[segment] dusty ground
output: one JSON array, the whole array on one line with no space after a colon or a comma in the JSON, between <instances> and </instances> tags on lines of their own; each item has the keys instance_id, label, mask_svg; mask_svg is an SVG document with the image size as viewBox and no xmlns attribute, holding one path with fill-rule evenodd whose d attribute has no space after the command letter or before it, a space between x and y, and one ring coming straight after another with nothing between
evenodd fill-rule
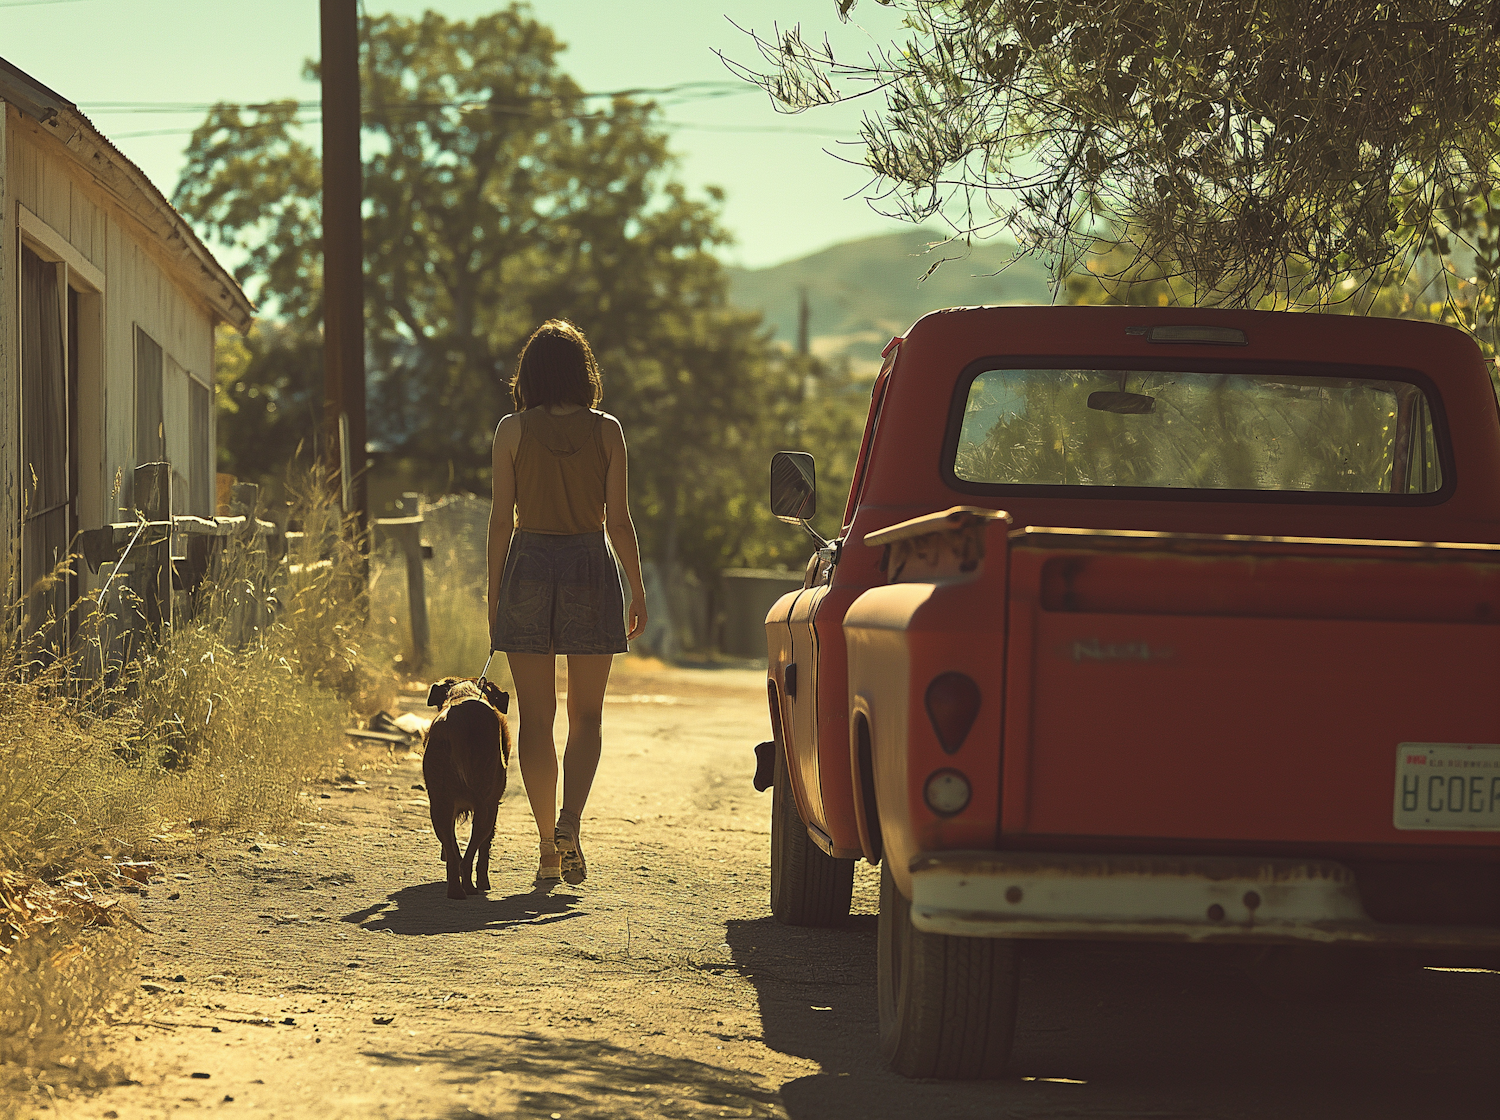
<instances>
[{"instance_id":1,"label":"dusty ground","mask_svg":"<svg viewBox=\"0 0 1500 1120\"><path fill-rule=\"evenodd\" d=\"M750 671L617 672L606 714L606 756L583 834L592 877L583 887L533 891L534 836L517 772L501 812L489 896L447 900L415 757L375 752L353 782L309 789L305 829L290 837L229 839L188 847L140 906L149 937L136 1021L110 1030L97 1062L118 1062L136 1082L54 1103L35 1116L132 1118L204 1111L247 1117L981 1117L1459 1118L1500 1116L1494 1078L1500 1033L1500 974L1418 971L1382 977L1340 1001L1268 999L1220 956L1176 950L1053 946L1030 955L1023 980L1020 1030L1011 1079L981 1086L906 1082L881 1070L875 1053L875 871L861 867L851 923L835 932L783 929L768 916L769 796L752 792L750 747L767 733L762 677Z\"/></svg>"}]
</instances>

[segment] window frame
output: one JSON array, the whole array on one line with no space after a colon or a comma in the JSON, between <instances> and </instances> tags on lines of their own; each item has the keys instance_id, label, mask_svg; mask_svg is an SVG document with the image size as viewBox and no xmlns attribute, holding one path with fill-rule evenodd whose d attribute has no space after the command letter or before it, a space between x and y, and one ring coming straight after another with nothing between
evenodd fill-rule
<instances>
[{"instance_id":1,"label":"window frame","mask_svg":"<svg viewBox=\"0 0 1500 1120\"><path fill-rule=\"evenodd\" d=\"M954 385L938 470L945 485L958 492L980 496L1108 501L1173 501L1302 505L1423 507L1441 505L1452 497L1459 481L1452 451L1452 440L1442 396L1432 379L1420 371L1404 367L1236 358L1184 358L1170 356L994 354L965 364ZM973 381L984 372L1023 370L1080 370L1296 376L1395 381L1414 385L1425 395L1431 413L1442 480L1441 488L1426 494L1357 493L1293 490L1248 490L1244 489L974 482L957 477L955 465L964 414Z\"/></svg>"}]
</instances>

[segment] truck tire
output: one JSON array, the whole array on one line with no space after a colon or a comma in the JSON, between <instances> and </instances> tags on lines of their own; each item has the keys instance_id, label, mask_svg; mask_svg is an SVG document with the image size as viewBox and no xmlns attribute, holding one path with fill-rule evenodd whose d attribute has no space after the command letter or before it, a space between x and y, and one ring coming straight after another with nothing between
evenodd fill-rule
<instances>
[{"instance_id":1,"label":"truck tire","mask_svg":"<svg viewBox=\"0 0 1500 1120\"><path fill-rule=\"evenodd\" d=\"M784 749L777 747L773 792L771 842L771 903L773 915L780 923L793 926L828 927L840 925L847 919L851 903L854 859L835 859L817 847L808 835L806 826L800 817L790 785Z\"/></svg>"},{"instance_id":2,"label":"truck tire","mask_svg":"<svg viewBox=\"0 0 1500 1120\"><path fill-rule=\"evenodd\" d=\"M1293 944L1268 946L1255 953L1251 961L1251 972L1255 985L1262 994L1280 1000L1335 1000L1353 996L1367 980L1378 974L1386 959L1376 951L1362 947Z\"/></svg>"},{"instance_id":3,"label":"truck tire","mask_svg":"<svg viewBox=\"0 0 1500 1120\"><path fill-rule=\"evenodd\" d=\"M887 862L882 868L878 936L878 998L882 1057L893 1070L908 1077L972 1080L999 1078L1004 1072L1014 1037L1020 952L1013 940L941 935L920 931L911 925L911 903L897 890Z\"/></svg>"}]
</instances>

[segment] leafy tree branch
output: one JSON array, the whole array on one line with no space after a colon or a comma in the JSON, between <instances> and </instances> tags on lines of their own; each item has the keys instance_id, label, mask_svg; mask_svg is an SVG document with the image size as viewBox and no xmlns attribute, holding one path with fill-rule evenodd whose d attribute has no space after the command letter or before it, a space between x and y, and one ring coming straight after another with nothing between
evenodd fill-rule
<instances>
[{"instance_id":1,"label":"leafy tree branch","mask_svg":"<svg viewBox=\"0 0 1500 1120\"><path fill-rule=\"evenodd\" d=\"M827 43L809 42L797 28L756 39L761 62L738 67L789 112L859 98L870 104L861 131L865 163L880 181L877 199L891 212L915 221L944 218L962 239L1006 229L1051 260L1059 281L1078 269L1102 235L1130 250L1127 271L1147 267L1173 281L1173 296L1201 303L1253 305L1279 293L1316 306L1343 299L1341 281L1379 274L1442 234L1444 213L1492 194L1500 175L1500 7L1492 0L874 0L905 13L905 39L862 59L838 58ZM857 0L836 0L842 17L857 12Z\"/></svg>"}]
</instances>

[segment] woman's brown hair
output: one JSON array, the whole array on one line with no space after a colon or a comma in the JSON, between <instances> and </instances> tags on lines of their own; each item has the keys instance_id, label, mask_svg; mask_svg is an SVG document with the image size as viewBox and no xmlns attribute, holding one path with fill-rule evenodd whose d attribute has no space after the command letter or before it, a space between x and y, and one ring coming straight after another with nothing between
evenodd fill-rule
<instances>
[{"instance_id":1,"label":"woman's brown hair","mask_svg":"<svg viewBox=\"0 0 1500 1120\"><path fill-rule=\"evenodd\" d=\"M522 348L510 386L515 409L518 413L532 407L573 404L588 408L596 407L602 399L602 383L598 367L584 334L570 322L560 319L548 319L533 333Z\"/></svg>"}]
</instances>

